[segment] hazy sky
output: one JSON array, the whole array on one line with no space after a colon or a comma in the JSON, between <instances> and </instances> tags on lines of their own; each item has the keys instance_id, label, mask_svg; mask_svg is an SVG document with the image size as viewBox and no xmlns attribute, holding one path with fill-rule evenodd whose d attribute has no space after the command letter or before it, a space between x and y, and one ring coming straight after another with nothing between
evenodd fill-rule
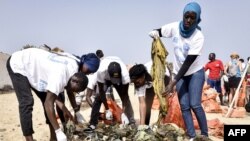
<instances>
[{"instance_id":1,"label":"hazy sky","mask_svg":"<svg viewBox=\"0 0 250 141\"><path fill-rule=\"evenodd\" d=\"M60 47L66 51L77 55L81 55L90 52L94 52L98 49L103 49L105 56L113 55L120 57L126 64L144 63L151 59L150 55L152 39L148 35L149 31L160 27L165 24L172 22L181 20L184 6L191 0L0 0L0 52L2 52L10 54L18 50L27 44L38 46L46 44L52 47ZM250 38L250 15L250 0L196 0L201 5L202 11L201 16L202 20L200 24L205 38L204 48L202 58L206 64L209 52L216 52L217 58L227 62L231 53L235 51L245 60L250 54L249 44ZM161 38L170 54L166 60L173 61L173 47L169 39Z\"/></svg>"}]
</instances>

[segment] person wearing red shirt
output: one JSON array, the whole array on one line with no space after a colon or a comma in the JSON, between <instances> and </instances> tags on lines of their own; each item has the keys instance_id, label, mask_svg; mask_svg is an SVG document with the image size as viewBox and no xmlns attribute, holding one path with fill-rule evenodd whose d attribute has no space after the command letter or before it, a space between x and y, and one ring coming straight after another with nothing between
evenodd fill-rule
<instances>
[{"instance_id":1,"label":"person wearing red shirt","mask_svg":"<svg viewBox=\"0 0 250 141\"><path fill-rule=\"evenodd\" d=\"M218 93L219 93L219 97L220 99L221 105L225 105L223 103L223 96L221 88L221 77L224 71L224 67L222 61L217 59L216 60L216 56L215 53L210 53L208 58L210 61L206 64L204 70L205 68L205 71L209 70L209 76L208 74L207 84L210 85L211 88L215 88Z\"/></svg>"}]
</instances>

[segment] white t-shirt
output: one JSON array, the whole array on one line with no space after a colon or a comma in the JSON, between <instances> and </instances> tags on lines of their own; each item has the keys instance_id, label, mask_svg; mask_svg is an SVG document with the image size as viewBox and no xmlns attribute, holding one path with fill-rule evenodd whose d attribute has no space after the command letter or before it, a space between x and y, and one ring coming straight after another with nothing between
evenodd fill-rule
<instances>
[{"instance_id":1,"label":"white t-shirt","mask_svg":"<svg viewBox=\"0 0 250 141\"><path fill-rule=\"evenodd\" d=\"M135 88L135 95L137 95L139 97L145 97L146 91L146 89L150 88L154 85L151 83L147 84L146 84L138 88Z\"/></svg>"},{"instance_id":2,"label":"white t-shirt","mask_svg":"<svg viewBox=\"0 0 250 141\"><path fill-rule=\"evenodd\" d=\"M203 63L200 57L202 50L204 41L204 37L201 31L197 29L195 31L189 38L184 38L180 35L179 30L179 22L175 22L162 26L161 28L161 32L163 37L170 38L172 39L172 42L174 46L174 60L173 65L174 63L174 69L173 71L176 75L178 71L179 71L187 56L188 55L199 55L196 59L192 64L186 73L185 76L192 74L203 68Z\"/></svg>"},{"instance_id":3,"label":"white t-shirt","mask_svg":"<svg viewBox=\"0 0 250 141\"><path fill-rule=\"evenodd\" d=\"M129 73L126 66L121 60L121 59L115 56L111 56L107 57L103 58L103 59L100 63L99 69L97 71L97 81L101 83L105 83L106 80L110 80L110 78L109 74L107 70L108 70L108 67L111 62L116 62L120 64L121 68L122 80L122 84L126 84L130 83L130 80Z\"/></svg>"},{"instance_id":4,"label":"white t-shirt","mask_svg":"<svg viewBox=\"0 0 250 141\"><path fill-rule=\"evenodd\" d=\"M12 54L10 62L10 65L14 73L19 73L27 77L31 86L37 90L41 92L44 92L49 91L57 95L61 92L63 92L64 88L67 84L71 76L72 76L77 72L79 67L76 61L72 55L72 57L68 57L56 54L46 51L42 49L34 48L28 48L30 49L25 49L21 51L18 51Z\"/></svg>"},{"instance_id":5,"label":"white t-shirt","mask_svg":"<svg viewBox=\"0 0 250 141\"><path fill-rule=\"evenodd\" d=\"M152 83L148 83L138 88L135 88L135 95L137 95L139 97L145 97L146 91L146 89L150 88L154 85ZM145 64L144 65L146 68L148 73L150 74L152 63L152 61L150 61Z\"/></svg>"},{"instance_id":6,"label":"white t-shirt","mask_svg":"<svg viewBox=\"0 0 250 141\"><path fill-rule=\"evenodd\" d=\"M95 74L91 74L87 76L88 78L88 86L87 87L92 90L95 90L96 93L99 93L99 88L97 82L97 73L93 73ZM96 86L96 90L95 88Z\"/></svg>"}]
</instances>

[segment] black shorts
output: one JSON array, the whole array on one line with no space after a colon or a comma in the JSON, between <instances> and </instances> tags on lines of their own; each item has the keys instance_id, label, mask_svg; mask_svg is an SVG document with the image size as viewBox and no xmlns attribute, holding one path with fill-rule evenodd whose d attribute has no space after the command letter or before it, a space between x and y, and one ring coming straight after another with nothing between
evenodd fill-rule
<instances>
[{"instance_id":1,"label":"black shorts","mask_svg":"<svg viewBox=\"0 0 250 141\"><path fill-rule=\"evenodd\" d=\"M232 88L237 88L240 82L241 78L242 77L238 77L232 76L234 77L229 77L229 87Z\"/></svg>"}]
</instances>

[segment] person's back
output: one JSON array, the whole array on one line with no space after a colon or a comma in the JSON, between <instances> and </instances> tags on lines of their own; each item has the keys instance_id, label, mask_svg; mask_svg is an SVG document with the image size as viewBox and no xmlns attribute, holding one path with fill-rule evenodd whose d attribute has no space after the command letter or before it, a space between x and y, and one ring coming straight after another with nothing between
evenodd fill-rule
<instances>
[{"instance_id":1,"label":"person's back","mask_svg":"<svg viewBox=\"0 0 250 141\"><path fill-rule=\"evenodd\" d=\"M27 77L32 87L39 91L45 91L45 87L50 87L50 83L54 83L58 84L56 90L54 87L51 91L55 93L60 93L64 88L64 87L67 83L70 77L71 76L78 71L78 66L77 61L73 59L68 57L58 55L41 49L34 48L31 48L16 52L12 54L10 64L12 68L15 73L19 73Z\"/></svg>"}]
</instances>

